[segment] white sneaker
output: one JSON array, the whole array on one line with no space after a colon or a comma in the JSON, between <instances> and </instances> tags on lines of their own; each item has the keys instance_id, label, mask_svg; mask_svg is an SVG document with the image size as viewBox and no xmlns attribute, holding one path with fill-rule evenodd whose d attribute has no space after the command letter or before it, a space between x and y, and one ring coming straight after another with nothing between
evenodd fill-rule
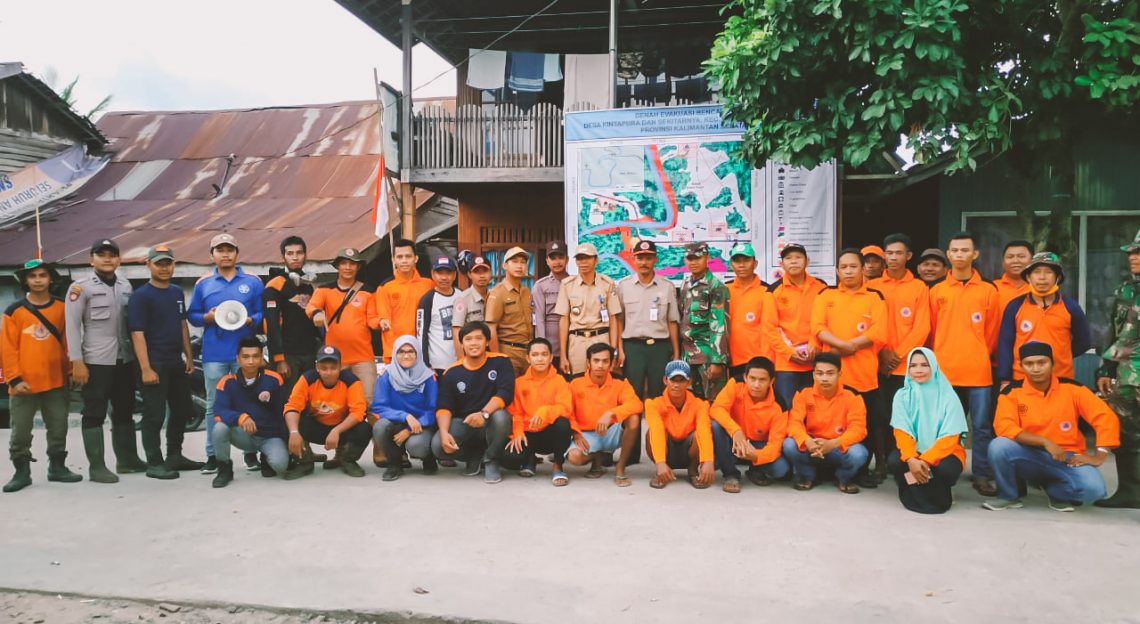
<instances>
[{"instance_id":1,"label":"white sneaker","mask_svg":"<svg viewBox=\"0 0 1140 624\"><path fill-rule=\"evenodd\" d=\"M1018 509L1024 507L1023 503L1019 498L1011 501L999 498L995 498L984 502L983 505L984 508L992 511L1000 511L1010 509Z\"/></svg>"}]
</instances>

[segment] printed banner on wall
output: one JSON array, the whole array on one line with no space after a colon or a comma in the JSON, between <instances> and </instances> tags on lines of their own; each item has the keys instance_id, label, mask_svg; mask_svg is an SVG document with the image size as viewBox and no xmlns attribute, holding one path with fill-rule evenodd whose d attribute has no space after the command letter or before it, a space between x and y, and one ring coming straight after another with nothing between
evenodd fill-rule
<instances>
[{"instance_id":1,"label":"printed banner on wall","mask_svg":"<svg viewBox=\"0 0 1140 624\"><path fill-rule=\"evenodd\" d=\"M51 202L76 191L106 165L108 159L87 157L84 145L76 145L53 157L28 166L9 175L0 174L0 224L5 224L18 219Z\"/></svg>"}]
</instances>

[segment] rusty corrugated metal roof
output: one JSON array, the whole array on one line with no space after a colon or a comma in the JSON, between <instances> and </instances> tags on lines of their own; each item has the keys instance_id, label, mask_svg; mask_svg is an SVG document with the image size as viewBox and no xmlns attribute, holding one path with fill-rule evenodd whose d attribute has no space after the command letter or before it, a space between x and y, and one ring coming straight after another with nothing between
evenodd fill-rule
<instances>
[{"instance_id":1,"label":"rusty corrugated metal roof","mask_svg":"<svg viewBox=\"0 0 1140 624\"><path fill-rule=\"evenodd\" d=\"M376 242L370 220L380 147L376 102L349 102L335 104L244 110L106 113L98 123L100 131L110 139L111 162L75 195L44 213L42 231L45 259L67 265L87 265L90 242L105 237L119 241L125 262L142 262L149 245L170 244L181 262L209 264L208 241L221 230L235 234L241 248L240 261L247 264L279 263L278 241L291 233L305 237L311 260L330 260L341 246L364 248ZM36 252L33 221L0 231L0 265L19 265ZM417 207L430 199L433 193L417 190ZM220 195L212 188L226 179ZM229 156L234 158L226 175Z\"/></svg>"}]
</instances>

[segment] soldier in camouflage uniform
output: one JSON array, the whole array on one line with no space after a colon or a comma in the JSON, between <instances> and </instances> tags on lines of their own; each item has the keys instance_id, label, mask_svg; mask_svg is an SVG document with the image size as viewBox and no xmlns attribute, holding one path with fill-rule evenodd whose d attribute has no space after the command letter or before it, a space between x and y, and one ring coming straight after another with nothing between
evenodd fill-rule
<instances>
[{"instance_id":1,"label":"soldier in camouflage uniform","mask_svg":"<svg viewBox=\"0 0 1140 624\"><path fill-rule=\"evenodd\" d=\"M1095 502L1097 506L1109 508L1140 508L1140 231L1133 241L1120 249L1127 253L1132 278L1119 286L1115 293L1115 301L1111 314L1111 341L1103 356L1103 363L1098 371L1097 388L1119 417L1121 430L1121 445L1114 451L1119 484L1117 492L1111 497Z\"/></svg>"},{"instance_id":2,"label":"soldier in camouflage uniform","mask_svg":"<svg viewBox=\"0 0 1140 624\"><path fill-rule=\"evenodd\" d=\"M681 285L680 317L681 348L684 353L684 359L692 366L693 393L709 401L714 400L726 382L726 370L729 358L726 312L729 294L727 288L708 270L709 250L707 243L690 243L686 248L686 263L691 275Z\"/></svg>"}]
</instances>

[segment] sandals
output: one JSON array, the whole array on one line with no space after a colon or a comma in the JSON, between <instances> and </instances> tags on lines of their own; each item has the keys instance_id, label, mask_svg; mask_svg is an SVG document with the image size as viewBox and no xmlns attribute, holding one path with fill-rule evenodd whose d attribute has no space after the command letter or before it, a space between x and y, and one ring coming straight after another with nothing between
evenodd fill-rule
<instances>
[{"instance_id":1,"label":"sandals","mask_svg":"<svg viewBox=\"0 0 1140 624\"><path fill-rule=\"evenodd\" d=\"M689 481L693 488L700 490L706 489L710 487L711 483L701 483L696 475L694 475L689 477Z\"/></svg>"},{"instance_id":2,"label":"sandals","mask_svg":"<svg viewBox=\"0 0 1140 624\"><path fill-rule=\"evenodd\" d=\"M814 488L814 482L810 480L796 480L793 485L794 489L801 491L808 491Z\"/></svg>"},{"instance_id":3,"label":"sandals","mask_svg":"<svg viewBox=\"0 0 1140 624\"><path fill-rule=\"evenodd\" d=\"M730 478L725 480L722 487L722 491L726 493L739 493L741 490L741 485L739 480Z\"/></svg>"},{"instance_id":4,"label":"sandals","mask_svg":"<svg viewBox=\"0 0 1140 624\"><path fill-rule=\"evenodd\" d=\"M837 487L840 492L847 494L858 494L860 491L860 487L853 483L838 483Z\"/></svg>"},{"instance_id":5,"label":"sandals","mask_svg":"<svg viewBox=\"0 0 1140 624\"><path fill-rule=\"evenodd\" d=\"M628 487L632 484L630 479L627 475L621 474L623 475L615 475L614 480L615 484L619 487Z\"/></svg>"},{"instance_id":6,"label":"sandals","mask_svg":"<svg viewBox=\"0 0 1140 624\"><path fill-rule=\"evenodd\" d=\"M658 489L663 489L666 484L657 477L655 475L649 484L651 488Z\"/></svg>"},{"instance_id":7,"label":"sandals","mask_svg":"<svg viewBox=\"0 0 1140 624\"><path fill-rule=\"evenodd\" d=\"M569 481L568 476L565 472L557 471L552 474L552 485L556 487L562 487L568 485Z\"/></svg>"}]
</instances>

